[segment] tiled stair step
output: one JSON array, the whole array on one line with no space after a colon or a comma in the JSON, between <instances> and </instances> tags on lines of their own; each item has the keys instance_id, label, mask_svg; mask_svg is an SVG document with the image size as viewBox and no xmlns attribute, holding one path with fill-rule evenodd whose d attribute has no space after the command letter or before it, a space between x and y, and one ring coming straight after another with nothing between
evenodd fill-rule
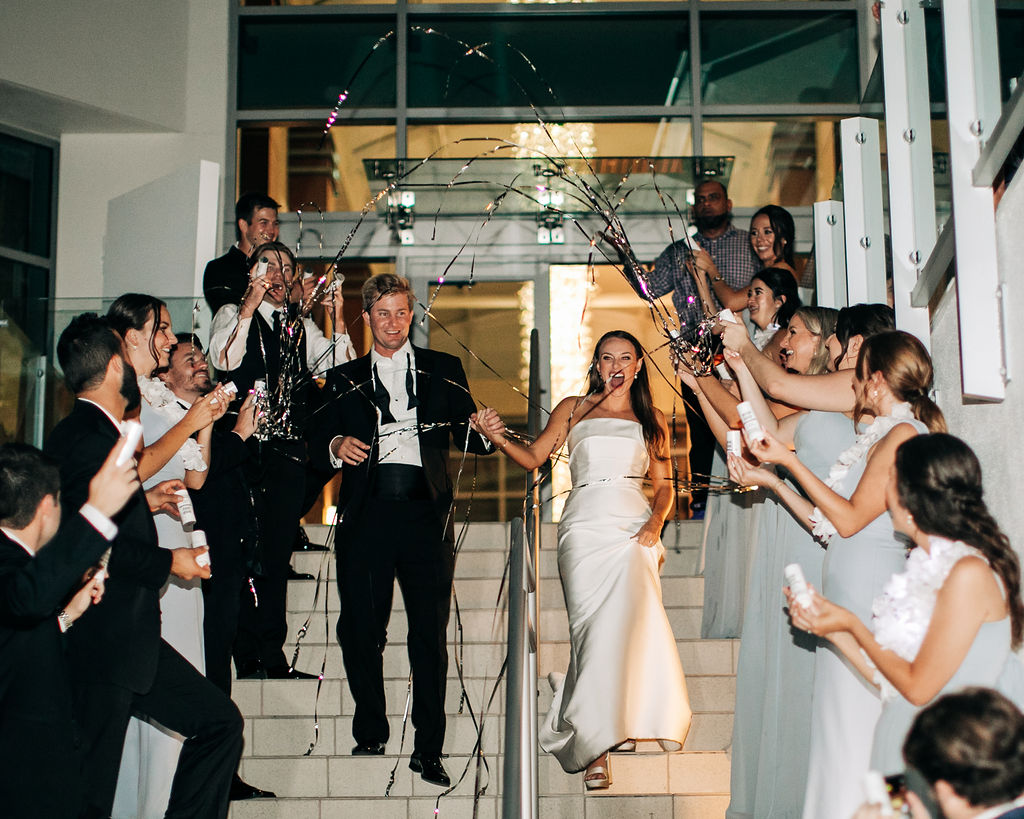
<instances>
[{"instance_id":1,"label":"tiled stair step","mask_svg":"<svg viewBox=\"0 0 1024 819\"><path fill-rule=\"evenodd\" d=\"M320 687L319 700L315 694L319 683L315 680L247 680L234 683L232 697L245 717L313 716L314 707L321 718L352 716L354 712L354 702L345 679L325 679ZM691 707L695 713L728 713L732 711L735 695L735 677L731 675L690 675L686 678ZM384 679L388 715L399 716L403 713L407 697L408 681L404 679ZM494 690L494 677L486 678L467 678L465 682L471 705L479 715ZM462 690L458 679L448 678L446 690L446 711L452 717L457 711ZM551 691L545 680L538 680L538 707L543 714L551 704ZM494 697L490 714L501 714L504 710L504 689L502 683Z\"/></svg>"},{"instance_id":2,"label":"tiled stair step","mask_svg":"<svg viewBox=\"0 0 1024 819\"><path fill-rule=\"evenodd\" d=\"M455 574L456 584L463 579L489 579L500 580L506 570L502 552L482 550L476 551L464 550L457 556ZM697 574L700 550L696 547L688 547L678 551L667 548L661 572L663 578L676 577L692 577ZM336 574L333 558L323 552L298 552L293 554L292 564L296 571L318 576L321 572L334 583ZM541 578L553 580L558 585L557 550L553 547L540 550Z\"/></svg>"},{"instance_id":3,"label":"tiled stair step","mask_svg":"<svg viewBox=\"0 0 1024 819\"><path fill-rule=\"evenodd\" d=\"M474 551L507 551L509 544L508 524L492 522L486 523L472 523L462 541L461 550L465 552ZM670 521L663 531L663 543L667 549L679 548L684 549L699 548L703 534L703 521ZM541 525L541 539L542 549L554 550L557 543L557 524L547 523ZM311 541L321 544L325 543L331 527L317 524L306 524L304 528ZM461 527L456 525L455 530L457 538L461 532Z\"/></svg>"},{"instance_id":4,"label":"tiled stair step","mask_svg":"<svg viewBox=\"0 0 1024 819\"><path fill-rule=\"evenodd\" d=\"M677 637L676 642L683 668L687 675L723 675L734 674L739 642L735 640L704 640ZM506 650L504 642L493 641L486 643L466 643L462 653L463 675L475 678L493 677L500 668ZM301 670L319 674L325 647L327 651L326 679L337 679L344 676L340 647L332 640L328 645L304 642L296 666ZM570 645L567 640L542 642L538 662L539 675L543 680L550 671L563 672L568 668ZM383 657L384 678L407 679L409 674L409 663L405 644L389 642ZM450 676L455 677L454 650L449 646ZM290 643L286 648L286 654L290 657L292 652Z\"/></svg>"},{"instance_id":5,"label":"tiled stair step","mask_svg":"<svg viewBox=\"0 0 1024 819\"><path fill-rule=\"evenodd\" d=\"M315 581L292 580L288 585L287 607L290 612L307 613L311 610L316 597L316 611L322 613L325 595L329 611L336 615L339 611L339 596L333 568L329 580L322 579L319 596L316 595L317 585ZM502 587L501 578L458 578L455 584L455 590L461 611L479 609L493 612L498 605L504 607L505 599L498 600ZM663 602L668 607L701 607L703 602L703 578L691 576L663 576L661 581ZM554 579L539 584L541 608L545 610L564 610L564 600L561 583ZM392 611L404 611L404 600L396 581L394 589Z\"/></svg>"},{"instance_id":6,"label":"tiled stair step","mask_svg":"<svg viewBox=\"0 0 1024 819\"><path fill-rule=\"evenodd\" d=\"M279 797L358 797L365 798L382 797L396 756L354 757L350 756L320 757L244 757L241 767L242 778L275 791ZM605 793L591 798L601 799L623 795L696 795L719 796L728 792L729 764L725 752L615 755L612 760L613 786ZM554 757L542 755L539 761L539 790L546 796L573 796L584 790L579 774L565 774ZM408 769L407 759L404 755L399 761L391 797L415 797L436 798L440 789L423 781ZM501 760L491 757L489 795L499 796L501 791ZM460 776L470 757L452 753L444 763L453 780ZM472 797L474 767L454 793Z\"/></svg>"},{"instance_id":7,"label":"tiled stair step","mask_svg":"<svg viewBox=\"0 0 1024 819\"><path fill-rule=\"evenodd\" d=\"M713 819L724 815L728 801L727 795L621 795L614 784L607 794L597 797L596 793L552 796L541 795L539 801L541 819L679 819ZM355 817L372 817L376 819L436 819L434 812L435 800L430 798L377 797L364 799L296 798L233 803L230 815L233 819L351 819ZM471 819L473 815L473 797L454 794L442 800L439 819ZM480 800L476 816L480 819L496 819L501 816L501 797L489 795Z\"/></svg>"}]
</instances>

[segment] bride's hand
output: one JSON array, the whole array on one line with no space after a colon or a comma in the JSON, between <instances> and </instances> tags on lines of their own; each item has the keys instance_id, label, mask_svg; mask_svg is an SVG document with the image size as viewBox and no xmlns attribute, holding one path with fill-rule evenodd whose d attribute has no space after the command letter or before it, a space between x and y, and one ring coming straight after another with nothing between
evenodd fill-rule
<instances>
[{"instance_id":1,"label":"bride's hand","mask_svg":"<svg viewBox=\"0 0 1024 819\"><path fill-rule=\"evenodd\" d=\"M660 538L660 532L663 524L652 516L631 539L635 540L641 545L645 547L652 547L657 543Z\"/></svg>"}]
</instances>

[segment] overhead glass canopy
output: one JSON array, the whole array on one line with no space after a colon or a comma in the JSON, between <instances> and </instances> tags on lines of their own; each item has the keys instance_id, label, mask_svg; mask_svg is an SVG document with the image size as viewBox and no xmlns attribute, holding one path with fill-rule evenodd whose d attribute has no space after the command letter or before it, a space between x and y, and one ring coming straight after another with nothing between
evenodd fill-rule
<instances>
[{"instance_id":1,"label":"overhead glass canopy","mask_svg":"<svg viewBox=\"0 0 1024 819\"><path fill-rule=\"evenodd\" d=\"M584 214L599 208L612 208L622 215L658 215L688 208L688 196L696 184L706 179L716 179L728 186L734 160L731 156L643 157L546 158L487 157L476 159L363 159L363 164L372 195L376 195L398 180L395 190L415 193L415 210L421 214L440 212L448 216L485 214L493 210L497 216L536 214L548 206L565 213ZM379 213L387 211L389 196L382 196L376 205Z\"/></svg>"}]
</instances>

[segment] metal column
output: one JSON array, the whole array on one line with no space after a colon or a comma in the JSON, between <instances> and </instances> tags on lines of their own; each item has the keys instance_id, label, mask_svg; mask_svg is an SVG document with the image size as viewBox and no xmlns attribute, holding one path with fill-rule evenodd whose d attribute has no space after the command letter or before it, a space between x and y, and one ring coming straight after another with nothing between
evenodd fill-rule
<instances>
[{"instance_id":1,"label":"metal column","mask_svg":"<svg viewBox=\"0 0 1024 819\"><path fill-rule=\"evenodd\" d=\"M928 259L937 238L924 12L919 0L887 0L881 7L882 53L884 77L889 213L892 254L894 301L897 327L917 336L926 346L930 346L930 330L928 309L911 306L910 298L924 262Z\"/></svg>"},{"instance_id":2,"label":"metal column","mask_svg":"<svg viewBox=\"0 0 1024 819\"><path fill-rule=\"evenodd\" d=\"M1003 328L1004 285L999 281L996 251L995 210L991 188L973 186L973 172L986 139L990 136L1001 115L995 9L994 0L944 0L942 7L945 50L952 186L963 393L968 397L1003 400L1008 373Z\"/></svg>"},{"instance_id":3,"label":"metal column","mask_svg":"<svg viewBox=\"0 0 1024 819\"><path fill-rule=\"evenodd\" d=\"M847 290L848 303L886 303L888 299L885 273L884 226L878 121L868 118L856 117L841 120L841 144L843 173Z\"/></svg>"}]
</instances>

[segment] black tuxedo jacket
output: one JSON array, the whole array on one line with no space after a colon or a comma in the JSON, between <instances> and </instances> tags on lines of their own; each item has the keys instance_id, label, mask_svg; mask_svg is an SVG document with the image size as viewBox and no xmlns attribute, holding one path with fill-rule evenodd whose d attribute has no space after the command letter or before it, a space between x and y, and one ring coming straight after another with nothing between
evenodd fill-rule
<instances>
[{"instance_id":1,"label":"black tuxedo jacket","mask_svg":"<svg viewBox=\"0 0 1024 819\"><path fill-rule=\"evenodd\" d=\"M56 613L76 589L85 571L97 562L109 543L77 512L63 524L57 534L34 558L0 531L0 771L0 804L5 817L76 816L80 795L80 756L71 703L74 680L69 672L65 655L66 636L61 634ZM53 765L46 761L58 754L60 776L55 778ZM92 609L76 622L76 628L93 614Z\"/></svg>"},{"instance_id":2,"label":"black tuxedo jacket","mask_svg":"<svg viewBox=\"0 0 1024 819\"><path fill-rule=\"evenodd\" d=\"M210 261L204 271L203 284L204 296L213 314L226 304L239 304L248 285L248 258L236 246L232 246L224 255Z\"/></svg>"},{"instance_id":3,"label":"black tuxedo jacket","mask_svg":"<svg viewBox=\"0 0 1024 819\"><path fill-rule=\"evenodd\" d=\"M421 461L439 519L444 522L453 497L453 488L448 471L449 439L460 449L465 448L468 435L469 451L478 454L488 454L491 450L484 438L469 430L468 419L476 410L461 361L455 356L414 346L416 376L417 418L420 424L442 423L448 425L422 431L419 435ZM338 366L330 371L323 391L324 405L310 425L317 431L311 436L314 463L330 470L329 445L334 436L353 436L372 446L369 457L357 466L343 465L338 507L344 514L339 525L342 530L352 523L365 502L370 474L377 464L380 452L376 442L377 414L373 399L370 354Z\"/></svg>"},{"instance_id":4,"label":"black tuxedo jacket","mask_svg":"<svg viewBox=\"0 0 1024 819\"><path fill-rule=\"evenodd\" d=\"M160 640L159 593L169 575L172 557L170 551L159 548L156 531L144 492L140 489L113 520L119 527L118 535L113 542L104 600L68 634L68 646L74 672L92 679L112 682L137 693L146 693L152 684L156 671ZM62 500L65 515L80 508L87 499L89 482L98 470L119 437L118 431L100 408L78 399L71 413L56 426L46 444L45 451L60 463Z\"/></svg>"}]
</instances>

